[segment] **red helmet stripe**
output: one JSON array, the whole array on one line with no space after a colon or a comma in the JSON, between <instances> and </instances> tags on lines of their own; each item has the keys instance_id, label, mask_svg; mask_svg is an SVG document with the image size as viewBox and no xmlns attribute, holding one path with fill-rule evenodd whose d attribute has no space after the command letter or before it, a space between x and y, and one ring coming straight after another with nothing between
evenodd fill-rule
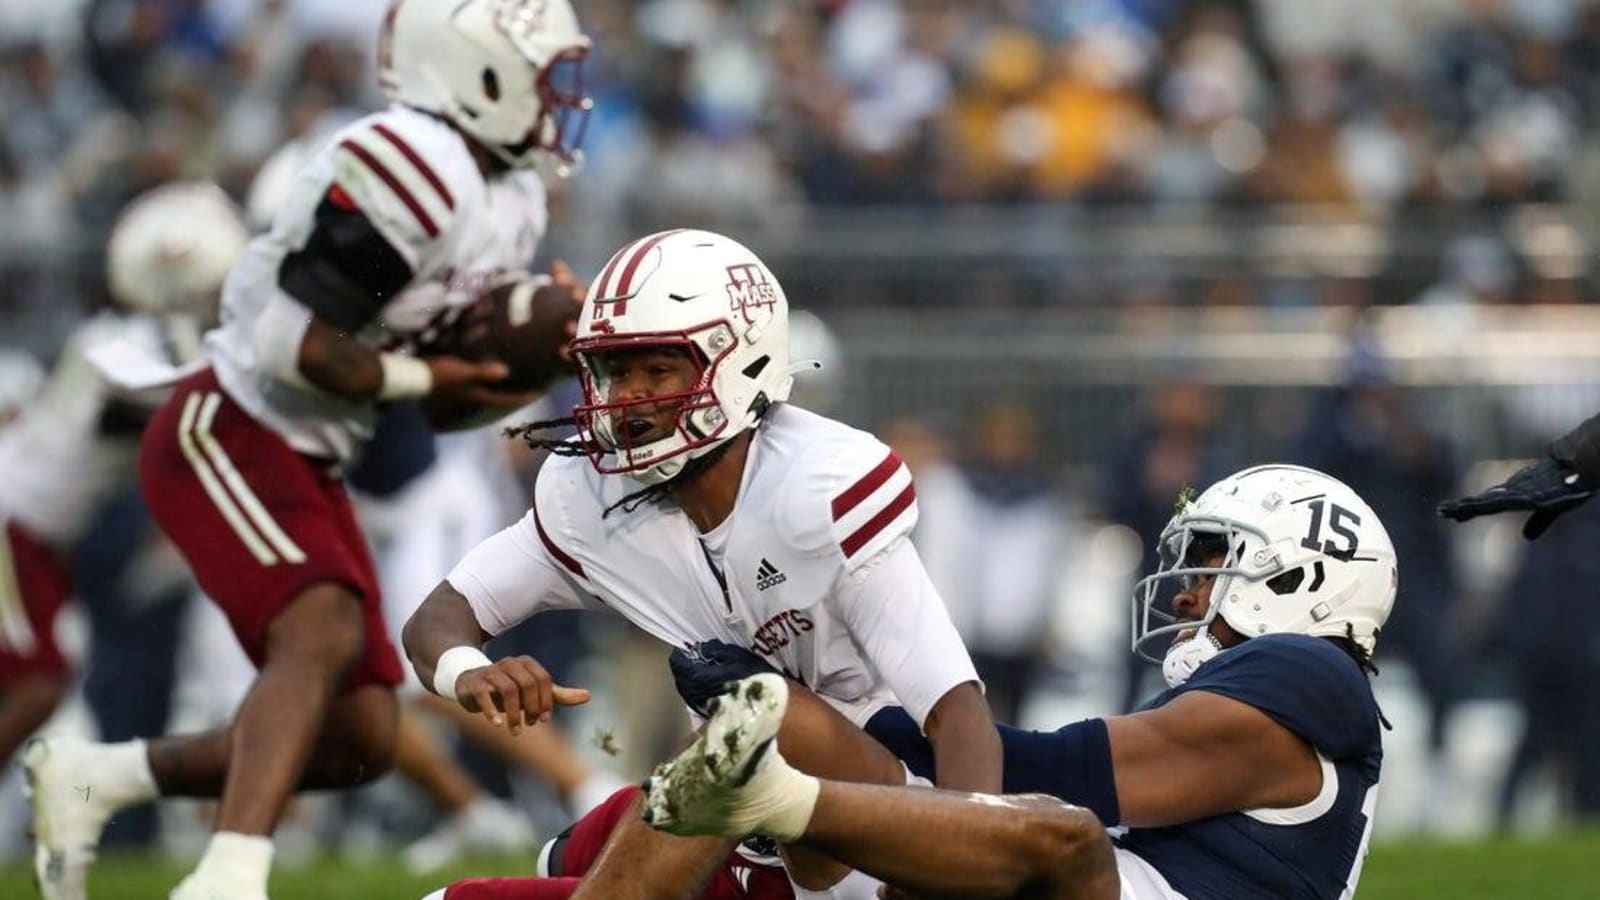
<instances>
[{"instance_id":1,"label":"red helmet stripe","mask_svg":"<svg viewBox=\"0 0 1600 900\"><path fill-rule=\"evenodd\" d=\"M658 233L647 238L634 250L628 263L622 272L619 286L615 292L615 296L626 297L630 295L632 288L632 279L650 250L672 235L679 233L684 229L676 229Z\"/></svg>"},{"instance_id":2,"label":"red helmet stripe","mask_svg":"<svg viewBox=\"0 0 1600 900\"><path fill-rule=\"evenodd\" d=\"M595 296L600 299L605 299L611 296L608 290L611 276L619 264L625 257L630 249L637 244L637 241L625 246L614 254L606 266L597 282Z\"/></svg>"}]
</instances>

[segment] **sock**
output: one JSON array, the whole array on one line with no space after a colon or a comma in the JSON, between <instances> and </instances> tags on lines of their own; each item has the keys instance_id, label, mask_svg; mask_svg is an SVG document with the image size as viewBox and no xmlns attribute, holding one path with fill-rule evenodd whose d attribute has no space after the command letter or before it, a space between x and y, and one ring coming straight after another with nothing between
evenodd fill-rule
<instances>
[{"instance_id":1,"label":"sock","mask_svg":"<svg viewBox=\"0 0 1600 900\"><path fill-rule=\"evenodd\" d=\"M581 818L607 800L618 790L631 784L618 776L606 770L595 770L574 787L568 798L569 812L576 817Z\"/></svg>"},{"instance_id":2,"label":"sock","mask_svg":"<svg viewBox=\"0 0 1600 900\"><path fill-rule=\"evenodd\" d=\"M768 752L773 758L764 762L752 780L762 782L757 789L761 797L759 833L769 836L781 842L792 842L803 836L814 812L820 790L820 779L800 772L789 765L773 746Z\"/></svg>"},{"instance_id":3,"label":"sock","mask_svg":"<svg viewBox=\"0 0 1600 900\"><path fill-rule=\"evenodd\" d=\"M97 763L99 769L97 781L106 801L115 807L120 808L152 800L159 796L159 791L149 764L147 746L143 739L102 745Z\"/></svg>"},{"instance_id":4,"label":"sock","mask_svg":"<svg viewBox=\"0 0 1600 900\"><path fill-rule=\"evenodd\" d=\"M274 848L271 837L217 831L212 837L191 878L204 882L234 885L243 891L265 893Z\"/></svg>"},{"instance_id":5,"label":"sock","mask_svg":"<svg viewBox=\"0 0 1600 900\"><path fill-rule=\"evenodd\" d=\"M852 871L833 886L824 890L816 890L804 888L794 882L791 876L791 884L796 900L841 900L845 898L876 897L883 882L859 871Z\"/></svg>"}]
</instances>

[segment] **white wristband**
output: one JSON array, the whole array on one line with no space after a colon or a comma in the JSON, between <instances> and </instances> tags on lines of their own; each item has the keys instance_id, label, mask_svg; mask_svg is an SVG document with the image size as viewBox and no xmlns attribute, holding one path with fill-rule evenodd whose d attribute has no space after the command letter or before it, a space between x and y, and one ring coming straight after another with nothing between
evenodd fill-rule
<instances>
[{"instance_id":1,"label":"white wristband","mask_svg":"<svg viewBox=\"0 0 1600 900\"><path fill-rule=\"evenodd\" d=\"M436 664L433 682L433 691L438 695L452 701L457 700L456 684L461 674L469 670L490 666L493 662L477 647L464 645L451 648L442 653Z\"/></svg>"},{"instance_id":2,"label":"white wristband","mask_svg":"<svg viewBox=\"0 0 1600 900\"><path fill-rule=\"evenodd\" d=\"M384 353L379 356L383 377L378 397L381 401L426 396L433 388L433 378L431 369L425 360L396 353Z\"/></svg>"}]
</instances>

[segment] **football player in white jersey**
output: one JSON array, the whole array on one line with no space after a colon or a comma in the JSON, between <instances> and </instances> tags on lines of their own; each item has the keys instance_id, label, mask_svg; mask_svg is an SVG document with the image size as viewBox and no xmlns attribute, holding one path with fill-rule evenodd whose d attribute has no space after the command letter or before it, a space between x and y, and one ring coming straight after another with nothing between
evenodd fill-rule
<instances>
[{"instance_id":1,"label":"football player in white jersey","mask_svg":"<svg viewBox=\"0 0 1600 900\"><path fill-rule=\"evenodd\" d=\"M270 232L253 240L225 283L222 325L206 337L207 366L183 379L146 429L139 454L141 482L153 516L182 552L205 593L222 608L259 674L230 727L206 734L106 745L59 741L36 743L25 755L35 799L36 871L45 898L80 898L103 821L124 806L161 795L220 796L215 832L198 866L171 894L178 900L265 897L274 826L296 788L355 786L386 772L394 754L400 662L386 634L376 576L338 472L367 436L381 402L411 397L450 417L519 408L532 398L493 389L508 371L502 362L406 355L386 348L529 265L546 224L545 193L535 165L569 166L588 106L578 75L590 44L567 0L395 0L383 21L378 59L382 86L395 105L343 127L301 170ZM557 281L580 293L569 274L557 267Z\"/></svg>"},{"instance_id":2,"label":"football player in white jersey","mask_svg":"<svg viewBox=\"0 0 1600 900\"><path fill-rule=\"evenodd\" d=\"M727 237L703 231L674 229L642 238L618 250L589 289L573 344L585 396L573 415L581 436L570 442L541 441L537 422L521 432L556 452L539 473L533 507L521 521L475 548L413 615L405 630L405 649L425 684L514 731L587 694L552 682L537 661L524 656L492 662L479 650L484 640L546 609L612 610L664 642L680 647L715 638L746 647L817 692L860 726L888 708L901 709L928 733L941 785L991 791L999 786L1000 760L995 728L969 657L908 538L917 516L912 478L895 453L871 435L786 403L796 369L789 357L787 300L778 281L754 253ZM638 842L627 856L650 868L618 874L624 880L686 885L710 875L730 848L651 835L630 818L618 839ZM823 892L849 871L840 868L800 886Z\"/></svg>"},{"instance_id":3,"label":"football player in white jersey","mask_svg":"<svg viewBox=\"0 0 1600 900\"><path fill-rule=\"evenodd\" d=\"M1397 573L1393 544L1371 508L1346 485L1319 472L1292 465L1265 465L1238 472L1181 505L1161 536L1161 566L1135 590L1135 651L1161 661L1169 688L1129 715L1084 720L1047 733L999 726L1005 750L1005 797L821 782L786 765L779 753L832 743L851 729L825 706L771 673L747 678L720 700L701 739L650 779L645 816L657 826L682 834L760 834L803 843L869 870L900 889L961 897L1039 897L1054 900L1335 900L1355 896L1373 824L1381 768L1383 719L1370 688L1371 654L1395 600ZM917 753L891 742L904 760Z\"/></svg>"},{"instance_id":4,"label":"football player in white jersey","mask_svg":"<svg viewBox=\"0 0 1600 900\"><path fill-rule=\"evenodd\" d=\"M104 504L131 483L139 432L162 397L118 389L97 372L95 359L109 348L140 354L165 366L183 365L198 355L200 331L214 322L222 281L246 243L247 235L240 213L219 188L206 183L179 183L159 187L135 199L119 216L109 240L107 280L117 308L96 314L74 329L42 390L9 425L0 427L0 546L0 767L49 716L70 684L69 666L55 640L56 617L72 591L67 550L85 534Z\"/></svg>"}]
</instances>

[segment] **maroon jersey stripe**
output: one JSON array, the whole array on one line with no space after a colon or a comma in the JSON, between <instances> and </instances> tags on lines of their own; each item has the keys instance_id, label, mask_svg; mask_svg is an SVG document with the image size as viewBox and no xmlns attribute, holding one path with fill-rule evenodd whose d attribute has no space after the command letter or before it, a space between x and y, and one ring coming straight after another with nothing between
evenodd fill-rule
<instances>
[{"instance_id":1,"label":"maroon jersey stripe","mask_svg":"<svg viewBox=\"0 0 1600 900\"><path fill-rule=\"evenodd\" d=\"M378 123L373 126L374 130L402 153L437 193L448 209L454 210L455 206L452 194L428 164L404 140L385 125Z\"/></svg>"},{"instance_id":2,"label":"maroon jersey stripe","mask_svg":"<svg viewBox=\"0 0 1600 900\"><path fill-rule=\"evenodd\" d=\"M344 139L340 145L341 149L347 150L377 175L404 204L408 208L430 238L438 237L439 229L427 212L415 199L402 183L368 151L350 139Z\"/></svg>"},{"instance_id":3,"label":"maroon jersey stripe","mask_svg":"<svg viewBox=\"0 0 1600 900\"><path fill-rule=\"evenodd\" d=\"M902 464L900 457L891 450L888 455L876 466L849 488L834 498L832 502L832 516L836 522L867 498L871 494L885 483Z\"/></svg>"},{"instance_id":4,"label":"maroon jersey stripe","mask_svg":"<svg viewBox=\"0 0 1600 900\"><path fill-rule=\"evenodd\" d=\"M914 484L907 484L904 490L887 505L842 542L841 547L846 558L852 557L858 550L869 542L909 507L915 498Z\"/></svg>"},{"instance_id":5,"label":"maroon jersey stripe","mask_svg":"<svg viewBox=\"0 0 1600 900\"><path fill-rule=\"evenodd\" d=\"M574 574L580 577L584 577L585 573L580 563L562 550L551 540L542 525L535 506L532 511L537 532L546 549L557 561Z\"/></svg>"}]
</instances>

